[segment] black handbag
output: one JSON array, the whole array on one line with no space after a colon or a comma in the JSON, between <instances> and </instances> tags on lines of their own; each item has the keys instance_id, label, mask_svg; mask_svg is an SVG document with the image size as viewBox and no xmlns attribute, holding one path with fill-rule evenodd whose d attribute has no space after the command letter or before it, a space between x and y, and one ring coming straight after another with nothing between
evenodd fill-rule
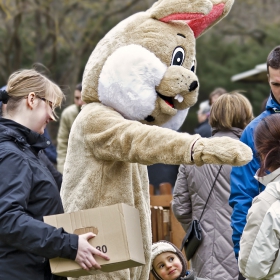
<instances>
[{"instance_id":1,"label":"black handbag","mask_svg":"<svg viewBox=\"0 0 280 280\"><path fill-rule=\"evenodd\" d=\"M199 220L192 220L191 224L190 225L182 242L181 248L181 252L184 249L187 260L189 261L193 256L202 242L202 232L200 224L200 221L202 217L207 204L218 176L221 170L222 166L223 165L221 165L214 181L207 199L200 217Z\"/></svg>"},{"instance_id":2,"label":"black handbag","mask_svg":"<svg viewBox=\"0 0 280 280\"><path fill-rule=\"evenodd\" d=\"M182 244L181 251L184 247L184 249L188 262L192 257L200 245L202 241L202 234L200 224L201 223L197 220L193 220L190 225L182 242Z\"/></svg>"}]
</instances>

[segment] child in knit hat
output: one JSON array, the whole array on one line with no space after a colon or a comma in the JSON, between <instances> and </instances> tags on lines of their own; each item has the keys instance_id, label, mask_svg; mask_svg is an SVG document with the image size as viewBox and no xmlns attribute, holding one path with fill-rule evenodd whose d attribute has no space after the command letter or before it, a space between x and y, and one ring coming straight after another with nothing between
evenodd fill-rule
<instances>
[{"instance_id":1,"label":"child in knit hat","mask_svg":"<svg viewBox=\"0 0 280 280\"><path fill-rule=\"evenodd\" d=\"M198 279L194 275L194 271L187 271L186 262L180 250L173 244L164 240L162 240L152 244L151 265L150 269L152 273L157 280L193 280Z\"/></svg>"}]
</instances>

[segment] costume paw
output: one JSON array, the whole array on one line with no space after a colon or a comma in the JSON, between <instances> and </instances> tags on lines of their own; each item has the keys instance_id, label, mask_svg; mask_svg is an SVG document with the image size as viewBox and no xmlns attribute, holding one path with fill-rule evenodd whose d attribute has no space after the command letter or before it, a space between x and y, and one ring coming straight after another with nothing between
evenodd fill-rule
<instances>
[{"instance_id":1,"label":"costume paw","mask_svg":"<svg viewBox=\"0 0 280 280\"><path fill-rule=\"evenodd\" d=\"M229 137L224 136L224 137L205 138L201 138L195 142L192 150L194 163L199 166L206 164L228 164L234 166L241 166L246 164L252 160L252 152L251 148L246 145L239 140L235 140Z\"/></svg>"}]
</instances>

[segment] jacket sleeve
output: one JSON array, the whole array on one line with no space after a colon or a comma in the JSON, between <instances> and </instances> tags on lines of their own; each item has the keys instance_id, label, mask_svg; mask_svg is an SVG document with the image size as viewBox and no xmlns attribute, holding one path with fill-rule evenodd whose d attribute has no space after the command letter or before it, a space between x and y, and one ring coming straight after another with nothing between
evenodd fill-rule
<instances>
[{"instance_id":1,"label":"jacket sleeve","mask_svg":"<svg viewBox=\"0 0 280 280\"><path fill-rule=\"evenodd\" d=\"M238 258L239 250L239 243L244 227L246 223L246 218L248 210L251 206L253 198L259 194L264 188L263 186L258 183L254 176L260 165L259 161L256 154L254 147L253 137L254 129L249 125L244 131L240 139L244 143L248 145L253 151L253 157L252 161L247 164L241 167L233 167L232 170L230 179L231 191L229 201L230 206L233 208L231 219L231 226L233 230L232 239L234 246L234 250L236 258ZM260 186L262 186L260 190Z\"/></svg>"},{"instance_id":2,"label":"jacket sleeve","mask_svg":"<svg viewBox=\"0 0 280 280\"><path fill-rule=\"evenodd\" d=\"M67 154L68 140L72 124L67 115L67 111L63 111L61 116L57 137L57 170L61 173L63 173L63 171L66 155Z\"/></svg>"},{"instance_id":3,"label":"jacket sleeve","mask_svg":"<svg viewBox=\"0 0 280 280\"><path fill-rule=\"evenodd\" d=\"M174 214L177 219L182 225L186 232L188 228L192 219L192 207L189 190L187 182L187 179L189 175L187 171L189 169L184 165L180 165L178 174L173 193L172 208Z\"/></svg>"},{"instance_id":4,"label":"jacket sleeve","mask_svg":"<svg viewBox=\"0 0 280 280\"><path fill-rule=\"evenodd\" d=\"M8 151L1 153L0 160L0 171L2 175L0 182L0 240L9 245L20 250L32 253L47 258L61 257L75 260L78 247L78 236L73 234L69 234L61 228L57 229L39 220L35 219L28 214L27 207L33 187L32 185L33 175L28 162L15 152Z\"/></svg>"},{"instance_id":5,"label":"jacket sleeve","mask_svg":"<svg viewBox=\"0 0 280 280\"><path fill-rule=\"evenodd\" d=\"M238 262L240 271L247 279L266 279L267 274L269 273L274 262L279 252L280 223L279 222L279 210L273 209L274 207L279 209L279 201L276 201L266 213L262 213L264 209L268 209L270 205L264 206L265 205L258 206L258 199L253 204L249 211L246 225L240 243L240 252ZM260 219L260 215L264 219Z\"/></svg>"}]
</instances>

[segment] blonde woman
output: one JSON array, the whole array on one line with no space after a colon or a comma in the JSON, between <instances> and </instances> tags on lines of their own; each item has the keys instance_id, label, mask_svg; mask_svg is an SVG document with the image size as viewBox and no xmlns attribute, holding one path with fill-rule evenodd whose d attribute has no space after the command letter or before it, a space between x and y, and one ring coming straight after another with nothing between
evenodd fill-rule
<instances>
[{"instance_id":1,"label":"blonde woman","mask_svg":"<svg viewBox=\"0 0 280 280\"><path fill-rule=\"evenodd\" d=\"M54 109L60 105L64 96L59 87L47 78L34 70L21 70L12 74L9 78L6 90L0 91L0 101L7 105L3 118L0 118L0 172L1 176L0 185L0 265L1 269L0 280L32 279L41 280L60 279L51 274L48 259L56 257L68 258L74 260L85 269L101 268L96 262L93 255L98 255L108 260L106 255L92 247L87 240L93 237L92 232L79 236L65 232L62 228L57 229L44 223L43 216L63 213L63 209L58 188L54 179L47 168L38 157L38 153L50 144L42 135L47 123L55 119Z\"/></svg>"},{"instance_id":2,"label":"blonde woman","mask_svg":"<svg viewBox=\"0 0 280 280\"><path fill-rule=\"evenodd\" d=\"M174 196L172 206L175 215L186 231L193 219L199 220L214 181L217 175L217 180L213 188L201 220L201 224L203 241L191 260L192 265L192 269L196 272L198 277L205 278L212 280L216 279L237 280L239 272L237 262L234 255L232 240L232 231L230 223L231 212L231 208L228 203L228 199L230 194L230 178L231 166L227 165L223 165L218 176L219 165L208 164L200 167L187 165L180 165L177 179L174 190ZM213 137L227 136L238 140L244 128L253 119L252 107L248 99L238 92L222 94L212 106L210 114L209 122L212 128Z\"/></svg>"}]
</instances>

